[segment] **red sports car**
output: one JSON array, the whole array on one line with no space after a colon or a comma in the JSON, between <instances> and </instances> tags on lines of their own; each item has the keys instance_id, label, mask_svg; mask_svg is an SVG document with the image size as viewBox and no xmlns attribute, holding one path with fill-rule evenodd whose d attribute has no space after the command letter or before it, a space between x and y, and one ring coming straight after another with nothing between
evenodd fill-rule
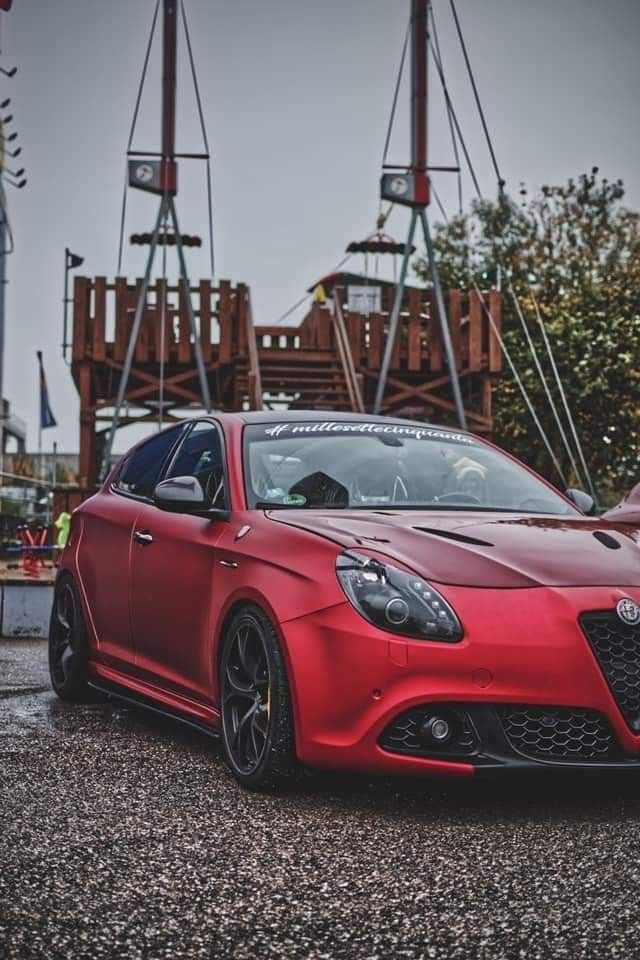
<instances>
[{"instance_id":1,"label":"red sports car","mask_svg":"<svg viewBox=\"0 0 640 960\"><path fill-rule=\"evenodd\" d=\"M172 715L221 736L227 764L240 782L250 787L273 786L301 766L386 773L472 775L478 772L539 769L640 769L640 550L637 533L627 526L586 517L575 505L589 506L586 495L572 490L567 497L487 441L458 430L364 415L279 411L214 415L175 425L134 447L112 471L100 491L75 511L56 586L49 639L52 686L64 700L88 697L94 688Z\"/></svg>"}]
</instances>

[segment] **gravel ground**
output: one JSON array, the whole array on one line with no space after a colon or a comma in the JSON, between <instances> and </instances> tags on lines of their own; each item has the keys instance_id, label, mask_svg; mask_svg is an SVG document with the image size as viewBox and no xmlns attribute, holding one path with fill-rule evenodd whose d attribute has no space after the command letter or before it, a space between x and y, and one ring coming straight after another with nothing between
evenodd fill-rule
<instances>
[{"instance_id":1,"label":"gravel ground","mask_svg":"<svg viewBox=\"0 0 640 960\"><path fill-rule=\"evenodd\" d=\"M69 707L56 701L48 689L43 642L1 641L0 660L0 958L257 958L546 958L640 958L640 831L640 780L583 780L469 785L310 776L283 797L243 793L226 773L216 744L178 726L120 706Z\"/></svg>"}]
</instances>

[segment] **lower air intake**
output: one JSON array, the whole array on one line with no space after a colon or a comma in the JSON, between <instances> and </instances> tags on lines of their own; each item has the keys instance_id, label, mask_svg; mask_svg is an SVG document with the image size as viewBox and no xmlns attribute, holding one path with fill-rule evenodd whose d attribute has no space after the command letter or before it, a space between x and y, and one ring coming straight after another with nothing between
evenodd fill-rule
<instances>
[{"instance_id":1,"label":"lower air intake","mask_svg":"<svg viewBox=\"0 0 640 960\"><path fill-rule=\"evenodd\" d=\"M603 715L593 710L573 708L510 705L498 707L498 714L506 737L512 747L521 754L531 759L568 762L611 762L621 758L621 752L609 723Z\"/></svg>"},{"instance_id":2,"label":"lower air intake","mask_svg":"<svg viewBox=\"0 0 640 960\"><path fill-rule=\"evenodd\" d=\"M384 730L379 740L380 746L386 751L417 756L426 756L434 758L451 759L467 757L475 753L478 747L477 736L464 710L451 704L435 705L416 707L397 716ZM427 740L421 732L424 724L432 718L443 716L451 723L452 735L446 742L439 745L431 740Z\"/></svg>"}]
</instances>

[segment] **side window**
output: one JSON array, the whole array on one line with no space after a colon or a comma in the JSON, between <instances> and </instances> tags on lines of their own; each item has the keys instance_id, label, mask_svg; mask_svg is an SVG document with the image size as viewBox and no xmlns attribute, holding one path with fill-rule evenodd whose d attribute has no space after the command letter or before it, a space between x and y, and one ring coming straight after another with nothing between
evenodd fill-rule
<instances>
[{"instance_id":1,"label":"side window","mask_svg":"<svg viewBox=\"0 0 640 960\"><path fill-rule=\"evenodd\" d=\"M224 462L220 432L216 426L209 422L203 421L195 424L182 443L168 472L166 477L192 476L198 479L203 489L208 507L225 509L228 504L225 485Z\"/></svg>"},{"instance_id":2,"label":"side window","mask_svg":"<svg viewBox=\"0 0 640 960\"><path fill-rule=\"evenodd\" d=\"M115 483L116 489L138 496L150 498L152 494L165 462L179 438L181 427L177 427L160 433L132 452L127 458Z\"/></svg>"}]
</instances>

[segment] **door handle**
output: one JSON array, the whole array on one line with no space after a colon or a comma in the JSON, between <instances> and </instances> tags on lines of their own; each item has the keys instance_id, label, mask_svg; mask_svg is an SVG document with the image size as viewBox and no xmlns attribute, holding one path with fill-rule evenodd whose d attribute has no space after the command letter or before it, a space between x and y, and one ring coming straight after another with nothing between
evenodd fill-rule
<instances>
[{"instance_id":1,"label":"door handle","mask_svg":"<svg viewBox=\"0 0 640 960\"><path fill-rule=\"evenodd\" d=\"M149 545L153 543L153 537L151 533L142 531L136 530L133 535L135 541L143 545Z\"/></svg>"}]
</instances>

